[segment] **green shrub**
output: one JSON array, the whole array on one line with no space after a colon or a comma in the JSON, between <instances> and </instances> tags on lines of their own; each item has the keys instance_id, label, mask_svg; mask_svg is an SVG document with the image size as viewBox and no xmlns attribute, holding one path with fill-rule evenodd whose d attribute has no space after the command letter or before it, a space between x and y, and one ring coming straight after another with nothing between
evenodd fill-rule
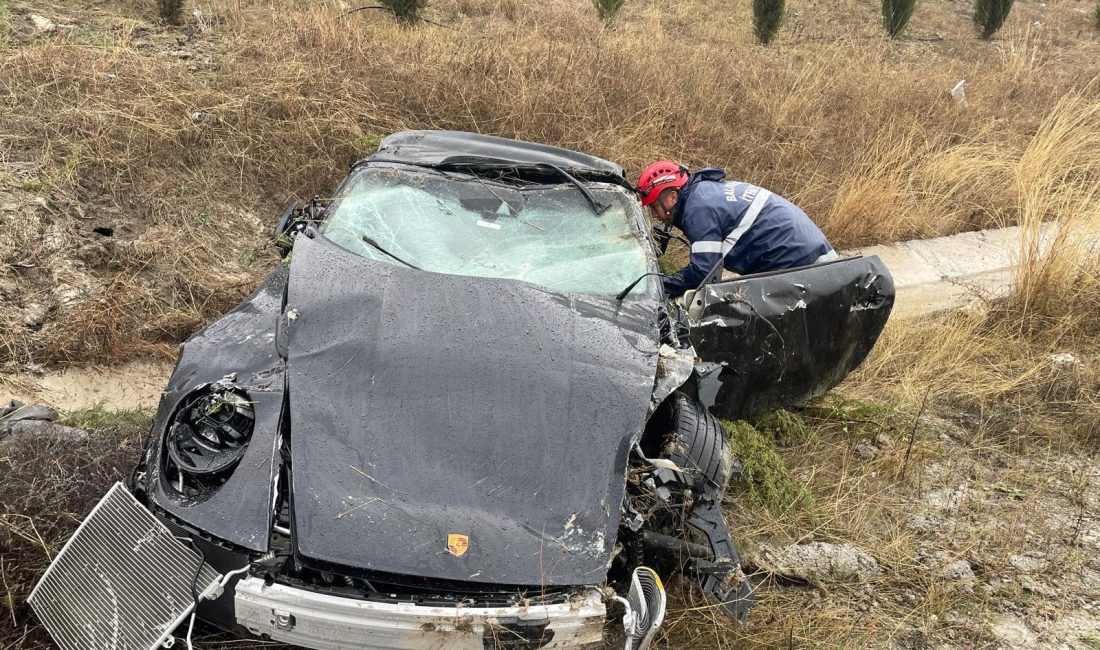
<instances>
[{"instance_id":1,"label":"green shrub","mask_svg":"<svg viewBox=\"0 0 1100 650\"><path fill-rule=\"evenodd\" d=\"M626 0L592 0L594 6L600 19L606 22L610 22L617 14L625 3Z\"/></svg>"},{"instance_id":2,"label":"green shrub","mask_svg":"<svg viewBox=\"0 0 1100 650\"><path fill-rule=\"evenodd\" d=\"M763 424L766 420L757 420L759 428L745 421L721 421L729 437L732 454L742 462L743 475L740 484L733 484L734 488L741 487L751 499L778 514L800 505L806 506L811 503L809 493L805 486L789 477L786 465L776 446L776 431Z\"/></svg>"},{"instance_id":3,"label":"green shrub","mask_svg":"<svg viewBox=\"0 0 1100 650\"><path fill-rule=\"evenodd\" d=\"M428 6L428 0L380 0L382 5L394 14L398 21L408 25L414 24L420 20L422 11Z\"/></svg>"},{"instance_id":4,"label":"green shrub","mask_svg":"<svg viewBox=\"0 0 1100 650\"><path fill-rule=\"evenodd\" d=\"M882 0L882 11L884 27L891 38L896 38L902 34L914 11L918 0Z\"/></svg>"},{"instance_id":5,"label":"green shrub","mask_svg":"<svg viewBox=\"0 0 1100 650\"><path fill-rule=\"evenodd\" d=\"M974 20L979 29L983 39L989 39L1002 27L1013 5L1014 0L975 0Z\"/></svg>"},{"instance_id":6,"label":"green shrub","mask_svg":"<svg viewBox=\"0 0 1100 650\"><path fill-rule=\"evenodd\" d=\"M768 45L777 35L785 15L785 0L753 0L753 21L754 31L757 41L763 45Z\"/></svg>"},{"instance_id":7,"label":"green shrub","mask_svg":"<svg viewBox=\"0 0 1100 650\"><path fill-rule=\"evenodd\" d=\"M171 25L180 25L181 19L183 0L157 0L158 16L167 23Z\"/></svg>"}]
</instances>

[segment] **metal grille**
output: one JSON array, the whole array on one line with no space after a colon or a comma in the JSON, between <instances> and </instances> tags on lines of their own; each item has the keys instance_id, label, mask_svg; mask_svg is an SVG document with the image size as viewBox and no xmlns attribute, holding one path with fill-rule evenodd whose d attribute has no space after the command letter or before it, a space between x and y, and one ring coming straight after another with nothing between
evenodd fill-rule
<instances>
[{"instance_id":1,"label":"metal grille","mask_svg":"<svg viewBox=\"0 0 1100 650\"><path fill-rule=\"evenodd\" d=\"M27 600L61 650L151 650L158 647L193 609L192 580L201 558L196 551L173 536L166 526L152 516L120 483L116 483L87 517L49 567ZM200 597L208 593L222 576L204 563L195 587Z\"/></svg>"}]
</instances>

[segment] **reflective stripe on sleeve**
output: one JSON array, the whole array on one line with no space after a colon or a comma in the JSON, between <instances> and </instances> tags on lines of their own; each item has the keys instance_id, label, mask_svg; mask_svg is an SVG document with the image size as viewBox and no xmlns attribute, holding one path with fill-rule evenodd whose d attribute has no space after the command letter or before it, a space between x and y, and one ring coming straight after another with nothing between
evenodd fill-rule
<instances>
[{"instance_id":1,"label":"reflective stripe on sleeve","mask_svg":"<svg viewBox=\"0 0 1100 650\"><path fill-rule=\"evenodd\" d=\"M740 238L751 228L765 204L771 195L771 191L761 188L759 192L745 212L739 224L726 238L721 247L720 251L724 257L728 252L734 248Z\"/></svg>"},{"instance_id":2,"label":"reflective stripe on sleeve","mask_svg":"<svg viewBox=\"0 0 1100 650\"><path fill-rule=\"evenodd\" d=\"M723 253L723 241L698 241L691 244L691 252L703 254L708 253Z\"/></svg>"}]
</instances>

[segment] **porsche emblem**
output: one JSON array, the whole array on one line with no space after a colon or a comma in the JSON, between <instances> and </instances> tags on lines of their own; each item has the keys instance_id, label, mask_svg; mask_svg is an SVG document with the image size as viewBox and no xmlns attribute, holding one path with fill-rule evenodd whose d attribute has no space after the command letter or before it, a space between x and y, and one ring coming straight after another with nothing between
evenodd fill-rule
<instances>
[{"instance_id":1,"label":"porsche emblem","mask_svg":"<svg viewBox=\"0 0 1100 650\"><path fill-rule=\"evenodd\" d=\"M469 536L462 534L452 534L454 533L448 535L448 545L447 543L448 552L456 557L460 557L465 554L469 546Z\"/></svg>"}]
</instances>

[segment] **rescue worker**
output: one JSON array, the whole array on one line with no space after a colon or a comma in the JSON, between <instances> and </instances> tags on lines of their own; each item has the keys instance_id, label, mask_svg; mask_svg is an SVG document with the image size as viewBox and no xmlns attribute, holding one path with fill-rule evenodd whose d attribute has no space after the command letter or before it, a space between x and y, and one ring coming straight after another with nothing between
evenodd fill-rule
<instances>
[{"instance_id":1,"label":"rescue worker","mask_svg":"<svg viewBox=\"0 0 1100 650\"><path fill-rule=\"evenodd\" d=\"M643 205L649 208L653 217L666 225L676 226L684 233L691 245L690 264L664 283L667 296L674 298L699 285L719 261L723 260L725 268L740 274L749 274L796 267L839 259L822 232L801 209L782 197L746 182L727 181L725 172L716 168L705 168L692 174L683 166L671 161L658 161L647 166L640 176L638 185Z\"/></svg>"}]
</instances>

